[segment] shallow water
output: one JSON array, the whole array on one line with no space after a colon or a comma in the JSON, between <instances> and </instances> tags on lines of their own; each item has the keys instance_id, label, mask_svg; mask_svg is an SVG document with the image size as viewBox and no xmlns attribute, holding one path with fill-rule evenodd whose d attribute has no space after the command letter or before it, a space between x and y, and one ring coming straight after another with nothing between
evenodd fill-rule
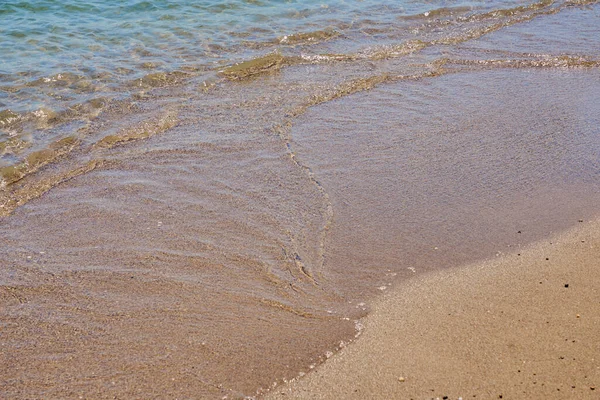
<instances>
[{"instance_id":1,"label":"shallow water","mask_svg":"<svg viewBox=\"0 0 600 400\"><path fill-rule=\"evenodd\" d=\"M596 213L600 192L598 181L600 145L598 141L598 72L539 71L517 74L512 71L501 70L452 74L425 81L396 83L337 100L309 111L297 121L292 132L294 146L328 190L335 214L327 249L329 272L337 274L336 288L345 294L368 293L389 288L396 276L409 277L413 274L443 267L450 267L518 250L524 243L570 226L580 219L588 219Z\"/></svg>"},{"instance_id":2,"label":"shallow water","mask_svg":"<svg viewBox=\"0 0 600 400\"><path fill-rule=\"evenodd\" d=\"M2 24L0 31L0 107L6 107L16 113L30 113L45 109L57 112L98 97L127 98L138 88L147 85L143 78L156 74L178 71L192 73L212 70L244 58L252 58L265 51L303 44L309 45L339 35L356 35L363 29L396 28L399 18L416 15L453 4L445 1L423 2L404 1L383 6L374 1L254 1L235 0L226 2L211 0L103 1L7 0L0 5ZM502 2L461 2L461 9L486 10ZM504 6L520 2L504 2Z\"/></svg>"},{"instance_id":3,"label":"shallow water","mask_svg":"<svg viewBox=\"0 0 600 400\"><path fill-rule=\"evenodd\" d=\"M206 3L168 2L91 3L70 7L70 3L46 1L29 10L24 2L0 6L9 28L26 34L0 38L2 79L0 225L0 299L2 306L1 394L5 397L238 397L262 392L275 383L305 373L359 333L359 321L373 296L412 275L513 251L530 242L597 215L600 186L598 6L595 2L400 2L383 8L372 2L256 2ZM34 29L39 47L28 47L25 37ZM54 32L34 28L42 24L63 26Z\"/></svg>"}]
</instances>

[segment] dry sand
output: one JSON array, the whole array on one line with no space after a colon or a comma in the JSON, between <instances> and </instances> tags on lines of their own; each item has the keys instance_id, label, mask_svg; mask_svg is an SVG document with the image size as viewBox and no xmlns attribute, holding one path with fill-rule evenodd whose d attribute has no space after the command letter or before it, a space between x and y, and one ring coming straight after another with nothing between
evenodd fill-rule
<instances>
[{"instance_id":1,"label":"dry sand","mask_svg":"<svg viewBox=\"0 0 600 400\"><path fill-rule=\"evenodd\" d=\"M302 378L275 389L267 395L267 399L474 399L600 399L600 221L580 223L570 231L511 253L499 254L496 258L476 264L415 277L386 294L374 307L374 312L364 320L365 329L359 339Z\"/></svg>"}]
</instances>

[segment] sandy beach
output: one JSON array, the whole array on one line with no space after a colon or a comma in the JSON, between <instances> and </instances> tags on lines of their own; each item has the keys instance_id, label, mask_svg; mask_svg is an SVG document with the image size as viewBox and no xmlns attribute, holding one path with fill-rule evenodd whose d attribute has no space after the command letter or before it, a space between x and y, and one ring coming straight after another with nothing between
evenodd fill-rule
<instances>
[{"instance_id":1,"label":"sandy beach","mask_svg":"<svg viewBox=\"0 0 600 400\"><path fill-rule=\"evenodd\" d=\"M0 0L0 353L0 399L253 399L258 397L356 399L415 399L446 398L600 399L598 252L600 244L600 34L600 0L542 0L256 1L238 0L100 1Z\"/></svg>"},{"instance_id":2,"label":"sandy beach","mask_svg":"<svg viewBox=\"0 0 600 400\"><path fill-rule=\"evenodd\" d=\"M374 307L374 312L365 318L363 335L306 376L274 389L264 398L271 399L470 399L596 399L600 397L600 343L597 338L600 327L600 258L600 221L581 221L571 230L509 253L500 253L491 260L415 277L387 292Z\"/></svg>"}]
</instances>

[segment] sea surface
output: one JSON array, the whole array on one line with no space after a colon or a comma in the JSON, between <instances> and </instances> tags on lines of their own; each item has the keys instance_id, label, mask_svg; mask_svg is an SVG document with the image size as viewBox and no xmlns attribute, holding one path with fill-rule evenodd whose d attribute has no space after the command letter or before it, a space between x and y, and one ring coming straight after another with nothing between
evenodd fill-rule
<instances>
[{"instance_id":1,"label":"sea surface","mask_svg":"<svg viewBox=\"0 0 600 400\"><path fill-rule=\"evenodd\" d=\"M257 395L305 374L361 335L361 321L373 299L412 276L518 251L523 246L600 214L600 6L597 1L423 1L128 0L5 0L0 2L0 398L240 398Z\"/></svg>"}]
</instances>

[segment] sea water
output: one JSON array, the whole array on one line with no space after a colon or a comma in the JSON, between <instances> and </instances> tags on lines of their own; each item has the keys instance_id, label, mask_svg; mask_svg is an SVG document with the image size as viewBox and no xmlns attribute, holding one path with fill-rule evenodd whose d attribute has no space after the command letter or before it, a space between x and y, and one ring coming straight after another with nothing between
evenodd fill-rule
<instances>
[{"instance_id":1,"label":"sea water","mask_svg":"<svg viewBox=\"0 0 600 400\"><path fill-rule=\"evenodd\" d=\"M9 1L0 3L0 300L1 330L0 397L167 397L212 398L252 396L308 371L356 337L373 298L416 274L513 252L532 241L596 215L599 198L599 7L596 1L197 1Z\"/></svg>"},{"instance_id":2,"label":"sea water","mask_svg":"<svg viewBox=\"0 0 600 400\"><path fill-rule=\"evenodd\" d=\"M409 1L381 3L376 1L184 1L95 1L7 0L0 4L0 107L2 113L0 141L20 130L8 127L15 118L47 118L93 100L100 104L108 98L126 98L141 86L156 84L164 73L210 71L273 51L292 51L300 44L311 44L334 37L350 39L377 31L376 42L384 43L385 37L394 35L404 19L443 12L451 14L491 10L498 6L511 7L524 2L457 2L449 1L419 2Z\"/></svg>"}]
</instances>

